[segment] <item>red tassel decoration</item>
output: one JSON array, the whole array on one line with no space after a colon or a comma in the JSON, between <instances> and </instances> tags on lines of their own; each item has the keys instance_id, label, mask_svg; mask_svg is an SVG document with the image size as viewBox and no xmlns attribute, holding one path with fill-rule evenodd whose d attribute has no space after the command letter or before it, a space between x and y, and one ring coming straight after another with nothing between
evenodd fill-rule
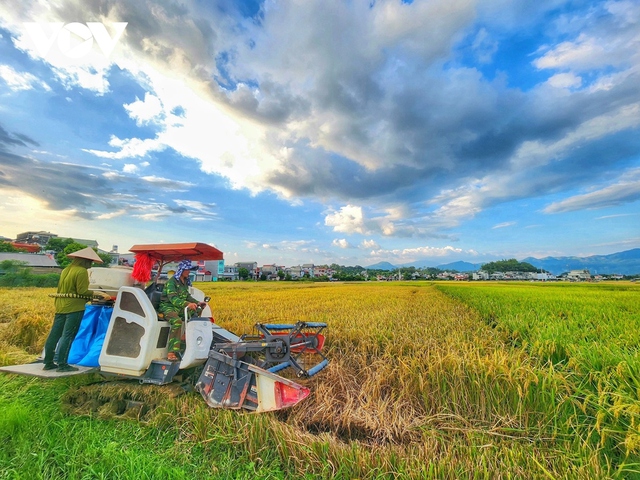
<instances>
[{"instance_id":1,"label":"red tassel decoration","mask_svg":"<svg viewBox=\"0 0 640 480\"><path fill-rule=\"evenodd\" d=\"M145 253L135 253L135 263L133 268L132 277L137 281L141 283L147 283L151 278L151 272L154 265L155 261L151 256Z\"/></svg>"}]
</instances>

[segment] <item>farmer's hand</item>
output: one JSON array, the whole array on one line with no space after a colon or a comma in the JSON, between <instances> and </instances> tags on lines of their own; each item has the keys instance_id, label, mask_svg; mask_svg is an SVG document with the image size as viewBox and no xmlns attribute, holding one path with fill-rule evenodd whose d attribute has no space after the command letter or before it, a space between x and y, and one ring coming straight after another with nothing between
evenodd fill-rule
<instances>
[{"instance_id":1,"label":"farmer's hand","mask_svg":"<svg viewBox=\"0 0 640 480\"><path fill-rule=\"evenodd\" d=\"M102 301L109 301L112 299L111 295L108 294L104 292L98 291L94 291L94 297L95 297Z\"/></svg>"},{"instance_id":2,"label":"farmer's hand","mask_svg":"<svg viewBox=\"0 0 640 480\"><path fill-rule=\"evenodd\" d=\"M189 303L187 306L188 309L195 311L197 308L197 303Z\"/></svg>"}]
</instances>

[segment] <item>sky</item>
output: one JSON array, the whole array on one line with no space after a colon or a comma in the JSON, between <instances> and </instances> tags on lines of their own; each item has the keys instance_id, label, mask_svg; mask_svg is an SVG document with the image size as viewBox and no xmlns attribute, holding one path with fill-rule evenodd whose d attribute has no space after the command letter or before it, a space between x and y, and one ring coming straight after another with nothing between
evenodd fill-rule
<instances>
[{"instance_id":1,"label":"sky","mask_svg":"<svg viewBox=\"0 0 640 480\"><path fill-rule=\"evenodd\" d=\"M116 244L122 254L135 244L200 241L223 250L226 263L244 261L291 266L306 263L370 266L382 261L400 265L424 260L439 265L461 260L479 262L511 258L602 255L640 247L640 1L388 0L184 0L180 1L120 0L3 0L0 4L0 235L11 238L24 231L44 230L66 237L93 239L107 252Z\"/></svg>"}]
</instances>

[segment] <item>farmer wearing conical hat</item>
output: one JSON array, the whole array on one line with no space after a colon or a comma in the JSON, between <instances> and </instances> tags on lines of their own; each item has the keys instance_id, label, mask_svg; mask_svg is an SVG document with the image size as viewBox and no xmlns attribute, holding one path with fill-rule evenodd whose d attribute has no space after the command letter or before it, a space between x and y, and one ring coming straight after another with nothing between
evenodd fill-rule
<instances>
[{"instance_id":1,"label":"farmer wearing conical hat","mask_svg":"<svg viewBox=\"0 0 640 480\"><path fill-rule=\"evenodd\" d=\"M168 360L173 361L177 361L181 348L181 340L180 335L183 323L183 313L186 307L192 315L197 312L198 307L203 308L207 304L197 300L190 295L188 287L191 283L189 277L190 272L199 268L196 266L192 266L191 260L184 260L180 262L174 275L168 280L163 289L159 309L171 326L171 331L168 343Z\"/></svg>"},{"instance_id":2,"label":"farmer wearing conical hat","mask_svg":"<svg viewBox=\"0 0 640 480\"><path fill-rule=\"evenodd\" d=\"M44 370L51 370L55 369L59 372L67 372L79 370L67 363L69 352L73 341L78 331L84 313L85 305L95 295L105 299L110 296L102 292L94 292L88 289L89 285L89 279L87 270L95 262L102 263L101 259L92 248L87 248L68 254L72 261L61 273L57 291L55 295L55 314L53 324L45 345ZM58 364L53 362L55 351L59 341Z\"/></svg>"}]
</instances>

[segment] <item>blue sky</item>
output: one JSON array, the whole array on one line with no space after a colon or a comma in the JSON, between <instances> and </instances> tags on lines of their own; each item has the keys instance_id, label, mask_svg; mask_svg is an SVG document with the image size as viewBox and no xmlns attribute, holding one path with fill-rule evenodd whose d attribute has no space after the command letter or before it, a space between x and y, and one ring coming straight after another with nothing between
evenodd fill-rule
<instances>
[{"instance_id":1,"label":"blue sky","mask_svg":"<svg viewBox=\"0 0 640 480\"><path fill-rule=\"evenodd\" d=\"M0 3L0 235L11 238L26 230L43 230L78 238L96 239L104 250L116 244L123 253L136 243L207 241L224 251L226 262L247 261L293 265L304 263L368 266L384 260L399 265L426 259L436 265L459 260L478 262L507 258L605 254L640 247L640 3L633 1L510 1L502 0L274 1L40 1L8 0Z\"/></svg>"}]
</instances>

